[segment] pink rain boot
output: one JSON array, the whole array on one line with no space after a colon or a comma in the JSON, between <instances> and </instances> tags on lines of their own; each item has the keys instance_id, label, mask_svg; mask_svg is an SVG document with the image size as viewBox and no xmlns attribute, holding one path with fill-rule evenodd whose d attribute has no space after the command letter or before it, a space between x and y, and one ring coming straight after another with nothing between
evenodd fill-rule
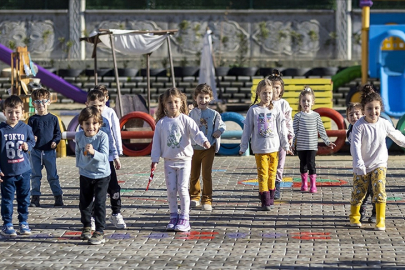
<instances>
[{"instance_id":1,"label":"pink rain boot","mask_svg":"<svg viewBox=\"0 0 405 270\"><path fill-rule=\"evenodd\" d=\"M309 175L310 181L310 193L317 193L316 180L317 175L315 174L311 175Z\"/></svg>"},{"instance_id":2,"label":"pink rain boot","mask_svg":"<svg viewBox=\"0 0 405 270\"><path fill-rule=\"evenodd\" d=\"M307 181L308 173L301 173L302 184L301 187L301 191L308 191L308 186Z\"/></svg>"}]
</instances>

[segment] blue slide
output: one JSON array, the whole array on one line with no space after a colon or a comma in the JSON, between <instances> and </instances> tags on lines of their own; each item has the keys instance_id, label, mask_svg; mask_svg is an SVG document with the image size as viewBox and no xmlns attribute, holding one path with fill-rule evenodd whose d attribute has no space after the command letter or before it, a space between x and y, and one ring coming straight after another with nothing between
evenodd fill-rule
<instances>
[{"instance_id":1,"label":"blue slide","mask_svg":"<svg viewBox=\"0 0 405 270\"><path fill-rule=\"evenodd\" d=\"M370 77L375 78L380 78L380 92L383 102L385 112L390 116L398 118L405 114L405 25L374 25L370 26L369 41L369 69Z\"/></svg>"},{"instance_id":2,"label":"blue slide","mask_svg":"<svg viewBox=\"0 0 405 270\"><path fill-rule=\"evenodd\" d=\"M69 98L79 103L85 103L87 99L87 93L81 89L67 82L62 78L50 72L41 66L37 66L38 68L38 73L36 77L41 79L41 84L46 86L63 95L68 98ZM0 45L0 61L1 61L11 66L11 56L12 50L1 44Z\"/></svg>"}]
</instances>

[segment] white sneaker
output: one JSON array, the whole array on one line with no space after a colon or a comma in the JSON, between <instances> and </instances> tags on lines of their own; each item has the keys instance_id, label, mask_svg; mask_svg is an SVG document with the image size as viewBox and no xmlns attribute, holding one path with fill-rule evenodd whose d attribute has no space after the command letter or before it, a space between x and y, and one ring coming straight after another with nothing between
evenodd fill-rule
<instances>
[{"instance_id":1,"label":"white sneaker","mask_svg":"<svg viewBox=\"0 0 405 270\"><path fill-rule=\"evenodd\" d=\"M125 229L126 227L126 225L121 214L122 213L117 213L119 214L112 214L109 219L109 220L116 228L121 229Z\"/></svg>"},{"instance_id":2,"label":"white sneaker","mask_svg":"<svg viewBox=\"0 0 405 270\"><path fill-rule=\"evenodd\" d=\"M202 210L205 211L212 211L212 205L210 204L203 204L202 206Z\"/></svg>"},{"instance_id":3,"label":"white sneaker","mask_svg":"<svg viewBox=\"0 0 405 270\"><path fill-rule=\"evenodd\" d=\"M95 232L94 231L96 230L95 221L94 217L91 217L91 231Z\"/></svg>"},{"instance_id":4,"label":"white sneaker","mask_svg":"<svg viewBox=\"0 0 405 270\"><path fill-rule=\"evenodd\" d=\"M191 200L190 202L190 206L191 208L195 208L201 206L201 205L200 201L195 200Z\"/></svg>"}]
</instances>

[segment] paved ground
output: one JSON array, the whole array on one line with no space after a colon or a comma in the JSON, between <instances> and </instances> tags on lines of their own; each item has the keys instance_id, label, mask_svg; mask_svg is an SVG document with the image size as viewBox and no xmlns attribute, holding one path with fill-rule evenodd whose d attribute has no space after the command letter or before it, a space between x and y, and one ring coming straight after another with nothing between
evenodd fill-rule
<instances>
[{"instance_id":1,"label":"paved ground","mask_svg":"<svg viewBox=\"0 0 405 270\"><path fill-rule=\"evenodd\" d=\"M30 208L30 223L34 235L14 238L0 238L0 269L7 269L115 269L306 269L331 269L344 268L367 269L374 268L405 269L405 250L404 246L405 228L404 218L405 210L405 189L403 185L405 178L405 156L390 156L388 182L387 232L375 232L372 224L365 223L362 229L348 228L349 202L352 181L350 156L337 155L317 158L318 175L321 180L318 194L302 193L299 189L298 157L287 157L285 180L281 199L271 212L256 211L259 204L255 179L256 175L254 157L216 157L213 174L214 182L214 210L210 212L191 210L192 231L188 233L165 232L164 228L169 219L162 165L160 163L149 192L145 190L149 173L150 157L122 157L123 169L118 172L123 198L123 214L128 226L127 230L117 230L107 221L105 245L91 246L79 239L81 227L78 205L79 182L74 156L57 160L61 183L64 189L66 207L54 208L48 184L43 184L42 208Z\"/></svg>"}]
</instances>

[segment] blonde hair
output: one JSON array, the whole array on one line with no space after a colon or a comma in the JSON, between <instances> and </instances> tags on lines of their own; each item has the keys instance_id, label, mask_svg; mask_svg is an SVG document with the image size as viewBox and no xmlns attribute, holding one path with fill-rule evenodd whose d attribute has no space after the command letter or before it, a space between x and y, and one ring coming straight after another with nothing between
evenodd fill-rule
<instances>
[{"instance_id":1,"label":"blonde hair","mask_svg":"<svg viewBox=\"0 0 405 270\"><path fill-rule=\"evenodd\" d=\"M266 78L262 80L258 83L256 90L256 96L254 101L251 106L257 104L260 93L265 87L270 87L273 93L273 91L272 82L268 79ZM271 101L268 107L269 109L273 109L273 104Z\"/></svg>"},{"instance_id":2,"label":"blonde hair","mask_svg":"<svg viewBox=\"0 0 405 270\"><path fill-rule=\"evenodd\" d=\"M313 99L313 104L315 101L315 95L313 90L307 85L305 85L303 90L300 93L299 97L299 101L298 110L299 112L302 111L301 100L301 98L305 96L306 95L311 95Z\"/></svg>"},{"instance_id":3,"label":"blonde hair","mask_svg":"<svg viewBox=\"0 0 405 270\"><path fill-rule=\"evenodd\" d=\"M156 114L156 122L157 122L161 119L166 116L165 107L165 105L169 97L173 97L180 98L182 103L180 108L180 112L184 114L188 115L187 97L181 91L176 88L168 88L164 93L159 96L159 100L158 107Z\"/></svg>"}]
</instances>

